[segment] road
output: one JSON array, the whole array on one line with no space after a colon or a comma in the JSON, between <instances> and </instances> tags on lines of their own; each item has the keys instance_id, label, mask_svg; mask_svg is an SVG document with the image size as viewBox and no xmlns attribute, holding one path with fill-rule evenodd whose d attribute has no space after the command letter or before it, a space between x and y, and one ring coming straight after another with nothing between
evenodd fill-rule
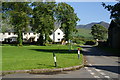
<instances>
[{"instance_id":1,"label":"road","mask_svg":"<svg viewBox=\"0 0 120 80\"><path fill-rule=\"evenodd\" d=\"M119 77L120 72L120 68L119 64L120 64L119 58L118 56L110 55L109 54L98 49L94 47L88 46L80 46L83 47L83 52L85 57L86 55L87 62L87 66L83 68L79 69L81 70L71 71L64 72L57 74L52 75L38 74L33 74L25 73L13 74L9 74L2 77L4 78L90 78L88 79L92 78L101 79L116 80L120 80L120 75Z\"/></svg>"}]
</instances>

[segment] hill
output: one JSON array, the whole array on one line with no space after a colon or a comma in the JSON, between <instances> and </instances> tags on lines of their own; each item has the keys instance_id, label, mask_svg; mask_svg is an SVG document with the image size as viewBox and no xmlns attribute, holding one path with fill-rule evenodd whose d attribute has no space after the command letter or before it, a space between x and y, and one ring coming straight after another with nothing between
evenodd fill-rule
<instances>
[{"instance_id":1,"label":"hill","mask_svg":"<svg viewBox=\"0 0 120 80\"><path fill-rule=\"evenodd\" d=\"M76 30L78 30L78 32L77 33L73 33L73 37L74 36L82 37L88 39L92 39L91 30L90 29L80 28Z\"/></svg>"},{"instance_id":2,"label":"hill","mask_svg":"<svg viewBox=\"0 0 120 80\"><path fill-rule=\"evenodd\" d=\"M84 25L77 25L76 27L77 29L82 28L91 29L92 26L96 24L99 24L107 28L108 30L109 25L110 24L103 21L100 22L96 23L98 22L94 22Z\"/></svg>"}]
</instances>

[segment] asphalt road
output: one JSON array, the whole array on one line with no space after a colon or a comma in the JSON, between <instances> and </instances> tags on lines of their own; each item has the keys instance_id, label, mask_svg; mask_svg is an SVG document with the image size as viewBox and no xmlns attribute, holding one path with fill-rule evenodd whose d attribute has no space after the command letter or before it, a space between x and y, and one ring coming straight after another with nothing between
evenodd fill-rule
<instances>
[{"instance_id":1,"label":"asphalt road","mask_svg":"<svg viewBox=\"0 0 120 80\"><path fill-rule=\"evenodd\" d=\"M112 55L102 51L94 47L88 46L80 46L83 47L84 56L86 56L87 62L87 66L83 68L79 69L81 70L72 71L64 72L57 74L52 75L52 74L47 75L43 74L34 74L24 73L14 74L10 74L3 76L3 80L5 78L87 78L91 79L94 78L98 79L113 80L120 80L120 65L119 67L120 63L119 58L120 57Z\"/></svg>"}]
</instances>

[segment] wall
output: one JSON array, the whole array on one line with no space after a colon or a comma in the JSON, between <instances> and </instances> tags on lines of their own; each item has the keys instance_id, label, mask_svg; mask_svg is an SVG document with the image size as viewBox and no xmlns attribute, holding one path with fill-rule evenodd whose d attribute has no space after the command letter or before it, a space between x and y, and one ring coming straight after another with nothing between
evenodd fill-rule
<instances>
[{"instance_id":1,"label":"wall","mask_svg":"<svg viewBox=\"0 0 120 80\"><path fill-rule=\"evenodd\" d=\"M64 37L64 33L58 28L59 29L55 30L55 33L54 31L52 35L50 35L50 37L54 42L60 42ZM58 39L59 39L59 40L58 41Z\"/></svg>"}]
</instances>

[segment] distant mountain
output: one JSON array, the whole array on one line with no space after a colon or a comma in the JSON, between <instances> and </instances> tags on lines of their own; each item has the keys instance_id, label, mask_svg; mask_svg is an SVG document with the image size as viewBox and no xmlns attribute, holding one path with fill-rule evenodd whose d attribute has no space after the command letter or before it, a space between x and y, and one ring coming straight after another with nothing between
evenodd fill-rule
<instances>
[{"instance_id":1,"label":"distant mountain","mask_svg":"<svg viewBox=\"0 0 120 80\"><path fill-rule=\"evenodd\" d=\"M107 28L108 30L109 25L110 24L103 21L100 22L96 23L98 22L89 23L91 24L81 25L77 25L76 27L77 29L82 28L91 29L92 26L96 24L99 24Z\"/></svg>"}]
</instances>

